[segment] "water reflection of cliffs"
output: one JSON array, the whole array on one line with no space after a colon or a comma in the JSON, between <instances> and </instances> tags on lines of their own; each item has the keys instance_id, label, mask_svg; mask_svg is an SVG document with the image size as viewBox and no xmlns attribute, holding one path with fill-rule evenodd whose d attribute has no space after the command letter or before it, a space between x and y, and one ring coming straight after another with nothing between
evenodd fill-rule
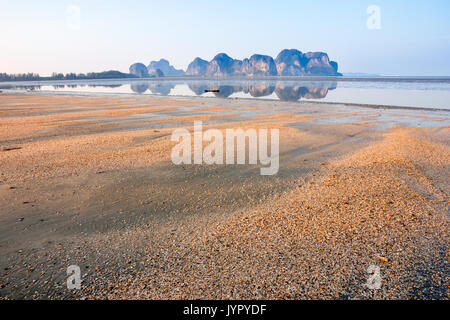
<instances>
[{"instance_id":1,"label":"water reflection of cliffs","mask_svg":"<svg viewBox=\"0 0 450 320\"><path fill-rule=\"evenodd\" d=\"M152 94L165 95L169 95L172 89L175 88L175 84L167 82L137 82L135 83L131 83L130 86L131 90L136 93L141 94L147 91L148 89Z\"/></svg>"},{"instance_id":2,"label":"water reflection of cliffs","mask_svg":"<svg viewBox=\"0 0 450 320\"><path fill-rule=\"evenodd\" d=\"M274 92L276 87L274 84L270 84L262 82L262 83L255 84L249 85L244 85L242 91L249 94L253 97L262 97L270 95Z\"/></svg>"},{"instance_id":3,"label":"water reflection of cliffs","mask_svg":"<svg viewBox=\"0 0 450 320\"><path fill-rule=\"evenodd\" d=\"M213 93L217 98L227 98L234 94L240 92L256 98L271 96L286 101L297 101L302 98L309 99L321 99L326 97L328 92L337 88L337 82L327 81L314 82L312 81L227 81L221 82L209 81L181 81L177 82L167 81L142 81L129 83L131 90L139 95L148 92L152 94L165 96L170 94L177 85L187 86L196 96L204 95L207 90L220 90ZM51 85L55 91L67 88L72 89L87 87L92 88L109 88L113 89L122 87L125 84L103 84L55 84ZM8 84L0 86L0 89L14 89L37 90L41 89L40 85L19 86ZM179 93L189 95L189 92L176 91Z\"/></svg>"},{"instance_id":4,"label":"water reflection of cliffs","mask_svg":"<svg viewBox=\"0 0 450 320\"><path fill-rule=\"evenodd\" d=\"M165 95L169 95L172 89L175 88L175 84L174 83L166 82L162 81L164 82L150 82L149 85L149 90L154 94Z\"/></svg>"},{"instance_id":5,"label":"water reflection of cliffs","mask_svg":"<svg viewBox=\"0 0 450 320\"><path fill-rule=\"evenodd\" d=\"M148 90L149 88L149 83L145 82L140 82L142 83L132 83L130 86L131 90L136 93L141 94Z\"/></svg>"},{"instance_id":6,"label":"water reflection of cliffs","mask_svg":"<svg viewBox=\"0 0 450 320\"><path fill-rule=\"evenodd\" d=\"M215 96L221 98L226 98L232 95L233 93L242 92L256 98L260 97L269 96L275 93L280 100L289 101L296 101L302 98L311 99L321 99L327 96L328 92L337 88L337 82L304 83L286 82L269 82L245 83L238 85L224 85L191 83L187 86L197 95L201 95L205 93L205 90L219 89L221 91L214 93Z\"/></svg>"}]
</instances>

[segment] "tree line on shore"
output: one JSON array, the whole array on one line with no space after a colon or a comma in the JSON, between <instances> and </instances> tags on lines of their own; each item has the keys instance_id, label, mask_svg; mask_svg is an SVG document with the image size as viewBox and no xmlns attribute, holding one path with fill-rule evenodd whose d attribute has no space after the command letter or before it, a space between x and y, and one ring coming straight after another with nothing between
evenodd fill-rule
<instances>
[{"instance_id":1,"label":"tree line on shore","mask_svg":"<svg viewBox=\"0 0 450 320\"><path fill-rule=\"evenodd\" d=\"M36 73L28 73L14 74L0 73L0 82L19 81L33 81L56 80L79 80L102 79L108 79L131 78L136 78L135 75L128 74L117 71L112 70L98 73L93 72L85 74L81 73L80 74L70 73L65 74L61 73L54 73L50 76L45 77L40 75Z\"/></svg>"}]
</instances>

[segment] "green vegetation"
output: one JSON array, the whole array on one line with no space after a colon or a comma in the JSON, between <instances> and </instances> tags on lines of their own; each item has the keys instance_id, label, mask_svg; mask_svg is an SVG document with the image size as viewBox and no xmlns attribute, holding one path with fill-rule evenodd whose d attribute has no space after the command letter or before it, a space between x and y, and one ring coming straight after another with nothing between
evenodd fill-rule
<instances>
[{"instance_id":1,"label":"green vegetation","mask_svg":"<svg viewBox=\"0 0 450 320\"><path fill-rule=\"evenodd\" d=\"M48 77L42 77L38 74L34 73L12 74L0 73L0 82L13 81L32 81L55 80L77 80L100 79L111 79L134 78L137 76L121 72L112 70L98 73L77 74L73 73L61 74L63 73L54 73Z\"/></svg>"}]
</instances>

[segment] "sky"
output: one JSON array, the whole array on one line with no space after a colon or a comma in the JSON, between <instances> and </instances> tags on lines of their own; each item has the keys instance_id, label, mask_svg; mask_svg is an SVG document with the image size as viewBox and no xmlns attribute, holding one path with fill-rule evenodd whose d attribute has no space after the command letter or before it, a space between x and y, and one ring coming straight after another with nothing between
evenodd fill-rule
<instances>
[{"instance_id":1,"label":"sky","mask_svg":"<svg viewBox=\"0 0 450 320\"><path fill-rule=\"evenodd\" d=\"M450 76L450 0L409 1L399 0L326 0L316 1L288 0L267 1L263 0L191 1L108 0L0 0L0 72L14 73L33 72L47 75L53 72L98 72L112 69L127 72L132 63L141 62L147 65L152 60L167 59L177 68L185 69L196 56L210 61L218 52L225 52L235 59L242 59L256 53L275 56L284 48L296 48L303 52L314 51L326 51L331 59L339 62L339 72L358 72L385 75L422 76ZM375 5L377 10L368 12L368 8Z\"/></svg>"}]
</instances>

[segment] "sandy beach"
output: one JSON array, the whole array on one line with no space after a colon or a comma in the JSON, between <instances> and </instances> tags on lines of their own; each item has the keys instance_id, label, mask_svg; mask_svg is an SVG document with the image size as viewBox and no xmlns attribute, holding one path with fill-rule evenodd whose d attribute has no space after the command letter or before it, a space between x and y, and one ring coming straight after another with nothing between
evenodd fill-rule
<instances>
[{"instance_id":1,"label":"sandy beach","mask_svg":"<svg viewBox=\"0 0 450 320\"><path fill-rule=\"evenodd\" d=\"M402 299L449 299L449 241L450 129L448 112L385 109L301 102L175 97L0 93L0 299ZM260 176L260 165L174 165L171 160L171 134L176 127L191 130L195 121L203 121L205 128L224 130L228 128L267 128L280 130L280 169L276 176ZM73 264L81 267L82 285L81 290L68 290L66 269ZM367 286L370 265L380 269L381 287L375 291Z\"/></svg>"}]
</instances>

